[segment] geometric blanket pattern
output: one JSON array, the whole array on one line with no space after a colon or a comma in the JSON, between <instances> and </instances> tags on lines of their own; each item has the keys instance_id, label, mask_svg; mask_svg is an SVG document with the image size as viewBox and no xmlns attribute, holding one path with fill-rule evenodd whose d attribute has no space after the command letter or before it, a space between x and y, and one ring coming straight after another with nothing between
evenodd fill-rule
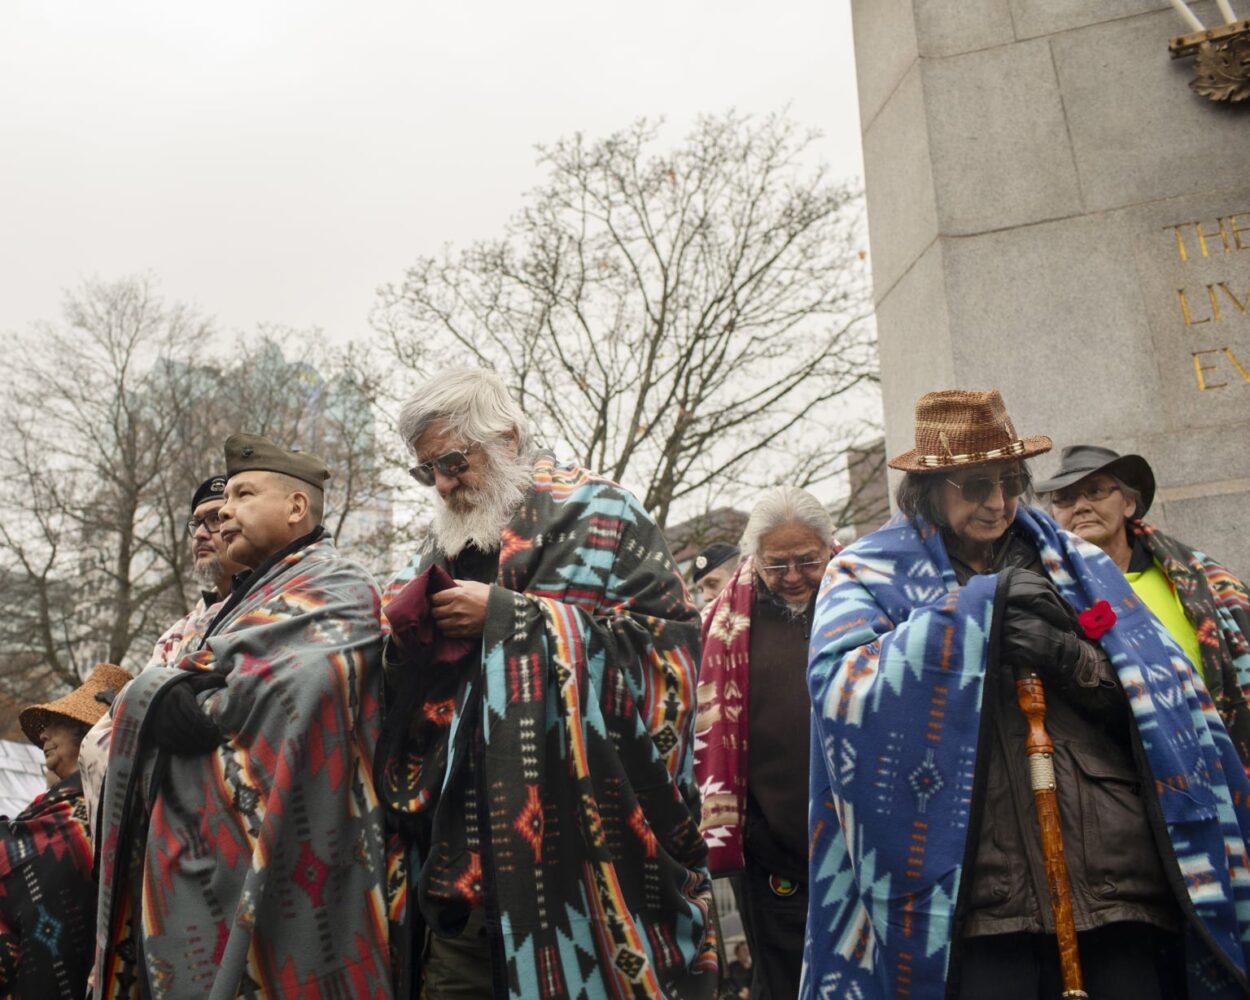
<instances>
[{"instance_id":1,"label":"geometric blanket pattern","mask_svg":"<svg viewBox=\"0 0 1250 1000\"><path fill-rule=\"evenodd\" d=\"M439 720L444 736L405 747L384 764L387 802L407 803L418 916L436 931L456 933L470 906L484 907L492 946L495 997L531 1000L710 996L716 984L715 940L707 917L711 894L691 766L698 651L697 617L662 535L631 493L578 467L542 455L535 463L532 488L502 534L498 575L489 600L481 650L456 684L463 692L459 705L440 695L422 703L419 718ZM387 601L442 557L429 546L386 588ZM440 768L434 797L404 790L430 787L429 767Z\"/></svg>"}]
</instances>

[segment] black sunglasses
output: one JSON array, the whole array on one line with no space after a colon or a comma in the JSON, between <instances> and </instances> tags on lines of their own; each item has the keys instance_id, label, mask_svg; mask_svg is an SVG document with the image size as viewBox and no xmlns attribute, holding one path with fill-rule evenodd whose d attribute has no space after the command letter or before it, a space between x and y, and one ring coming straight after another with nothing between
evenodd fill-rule
<instances>
[{"instance_id":1,"label":"black sunglasses","mask_svg":"<svg viewBox=\"0 0 1250 1000\"><path fill-rule=\"evenodd\" d=\"M1022 473L1009 473L997 481L985 476L973 476L959 483L948 478L946 482L957 488L963 500L977 504L982 503L990 497L996 487L1001 487L1004 499L1011 499L1022 495L1029 486L1029 477Z\"/></svg>"},{"instance_id":2,"label":"black sunglasses","mask_svg":"<svg viewBox=\"0 0 1250 1000\"><path fill-rule=\"evenodd\" d=\"M457 478L463 475L469 468L468 454L476 448L477 444L472 444L462 450L451 451L431 460L412 467L408 470L413 479L420 484L427 487L435 484L435 471L449 478Z\"/></svg>"}]
</instances>

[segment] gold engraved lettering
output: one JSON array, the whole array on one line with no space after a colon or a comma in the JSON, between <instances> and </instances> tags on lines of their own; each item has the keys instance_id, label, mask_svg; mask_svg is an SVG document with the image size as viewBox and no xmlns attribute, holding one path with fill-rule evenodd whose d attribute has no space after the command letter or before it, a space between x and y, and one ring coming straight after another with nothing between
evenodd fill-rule
<instances>
[{"instance_id":1,"label":"gold engraved lettering","mask_svg":"<svg viewBox=\"0 0 1250 1000\"><path fill-rule=\"evenodd\" d=\"M1183 319L1186 327L1190 327L1207 323L1211 321L1211 317L1209 316L1203 319L1194 319L1187 299L1186 293L1184 289L1178 289L1177 292Z\"/></svg>"},{"instance_id":2,"label":"gold engraved lettering","mask_svg":"<svg viewBox=\"0 0 1250 1000\"><path fill-rule=\"evenodd\" d=\"M1250 383L1250 374L1237 357L1229 347L1224 347L1223 352L1234 367L1243 379L1243 381Z\"/></svg>"},{"instance_id":3,"label":"gold engraved lettering","mask_svg":"<svg viewBox=\"0 0 1250 1000\"><path fill-rule=\"evenodd\" d=\"M1216 219L1217 230L1213 232L1206 232L1200 222L1194 224L1200 251L1204 258L1209 256L1207 238L1218 236L1222 242L1224 253L1229 252L1231 248L1229 233L1226 227L1224 218Z\"/></svg>"},{"instance_id":4,"label":"gold engraved lettering","mask_svg":"<svg viewBox=\"0 0 1250 1000\"><path fill-rule=\"evenodd\" d=\"M1228 286L1226 282L1219 282L1218 287L1223 290L1229 299L1241 314L1246 315L1250 310L1250 286L1247 287L1246 298L1244 301L1238 299L1236 295Z\"/></svg>"},{"instance_id":5,"label":"gold engraved lettering","mask_svg":"<svg viewBox=\"0 0 1250 1000\"><path fill-rule=\"evenodd\" d=\"M1250 226L1238 226L1238 216L1234 215L1229 217L1229 226L1232 236L1234 245L1237 250L1243 250L1250 249L1250 245L1242 243L1242 233L1250 233Z\"/></svg>"},{"instance_id":6,"label":"gold engraved lettering","mask_svg":"<svg viewBox=\"0 0 1250 1000\"><path fill-rule=\"evenodd\" d=\"M1220 353L1216 350L1205 350L1197 352L1192 352L1192 356L1196 380L1200 391L1224 387L1228 383L1210 383L1206 381L1205 373L1216 370L1214 366L1204 365L1201 359L1203 355Z\"/></svg>"},{"instance_id":7,"label":"gold engraved lettering","mask_svg":"<svg viewBox=\"0 0 1250 1000\"><path fill-rule=\"evenodd\" d=\"M1179 258L1181 262L1187 262L1189 258L1182 231L1183 224L1179 224L1163 228L1172 230L1174 234ZM1196 226L1200 224L1196 222L1191 224Z\"/></svg>"},{"instance_id":8,"label":"gold engraved lettering","mask_svg":"<svg viewBox=\"0 0 1250 1000\"><path fill-rule=\"evenodd\" d=\"M1213 322L1219 323L1222 318L1216 293L1215 286L1209 284L1205 286L1212 312L1212 316Z\"/></svg>"}]
</instances>

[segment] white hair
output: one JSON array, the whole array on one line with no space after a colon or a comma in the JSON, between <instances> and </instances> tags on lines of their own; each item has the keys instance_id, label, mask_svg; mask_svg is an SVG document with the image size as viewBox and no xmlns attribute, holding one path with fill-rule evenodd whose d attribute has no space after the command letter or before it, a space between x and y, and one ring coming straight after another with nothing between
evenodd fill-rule
<instances>
[{"instance_id":1,"label":"white hair","mask_svg":"<svg viewBox=\"0 0 1250 1000\"><path fill-rule=\"evenodd\" d=\"M833 541L834 526L831 516L821 503L810 493L801 488L793 486L778 486L765 493L756 503L749 516L739 546L745 556L758 557L761 537L779 527L794 522L802 524L815 532L827 548Z\"/></svg>"},{"instance_id":2,"label":"white hair","mask_svg":"<svg viewBox=\"0 0 1250 1000\"><path fill-rule=\"evenodd\" d=\"M415 454L416 442L432 423L445 420L449 430L468 444L485 444L511 432L516 434L518 454L527 454L529 442L529 422L520 407L512 397L498 375L486 369L463 367L447 370L423 383L403 406L398 420L398 430L409 450Z\"/></svg>"}]
</instances>

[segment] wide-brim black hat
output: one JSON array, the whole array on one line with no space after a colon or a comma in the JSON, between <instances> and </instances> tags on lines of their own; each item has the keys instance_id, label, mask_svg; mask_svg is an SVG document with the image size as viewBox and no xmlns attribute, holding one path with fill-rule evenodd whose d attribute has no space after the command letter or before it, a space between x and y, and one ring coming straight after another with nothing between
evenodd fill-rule
<instances>
[{"instance_id":1,"label":"wide-brim black hat","mask_svg":"<svg viewBox=\"0 0 1250 1000\"><path fill-rule=\"evenodd\" d=\"M1155 478L1152 469L1144 458L1135 454L1122 455L1110 449L1089 445L1075 445L1063 448L1059 468L1053 477L1035 484L1035 490L1042 494L1051 493L1069 486L1094 473L1101 472L1114 476L1140 493L1141 501L1135 514L1137 518L1143 517L1152 504L1156 488Z\"/></svg>"}]
</instances>

